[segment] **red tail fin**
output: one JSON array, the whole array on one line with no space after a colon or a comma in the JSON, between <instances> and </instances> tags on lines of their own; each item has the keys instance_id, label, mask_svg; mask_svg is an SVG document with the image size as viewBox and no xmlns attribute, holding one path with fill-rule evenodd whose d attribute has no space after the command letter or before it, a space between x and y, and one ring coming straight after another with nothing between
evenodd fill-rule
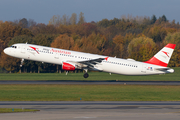
<instances>
[{"instance_id":1,"label":"red tail fin","mask_svg":"<svg viewBox=\"0 0 180 120\"><path fill-rule=\"evenodd\" d=\"M157 65L165 67L167 67L168 64L173 52L176 45L177 44L168 44L163 48L154 56L149 60L144 63L147 63Z\"/></svg>"}]
</instances>

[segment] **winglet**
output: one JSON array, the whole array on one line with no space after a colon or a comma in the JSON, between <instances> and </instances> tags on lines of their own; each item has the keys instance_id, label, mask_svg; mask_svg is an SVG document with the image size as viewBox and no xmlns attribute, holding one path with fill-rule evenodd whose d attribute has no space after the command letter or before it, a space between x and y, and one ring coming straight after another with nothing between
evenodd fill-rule
<instances>
[{"instance_id":1,"label":"winglet","mask_svg":"<svg viewBox=\"0 0 180 120\"><path fill-rule=\"evenodd\" d=\"M167 67L168 64L173 52L176 45L177 44L169 44L171 43L168 44L163 48L154 56L149 60L144 63L147 63L157 65L165 67Z\"/></svg>"},{"instance_id":2,"label":"winglet","mask_svg":"<svg viewBox=\"0 0 180 120\"><path fill-rule=\"evenodd\" d=\"M107 61L109 57L107 57L103 59L107 60L105 61Z\"/></svg>"}]
</instances>

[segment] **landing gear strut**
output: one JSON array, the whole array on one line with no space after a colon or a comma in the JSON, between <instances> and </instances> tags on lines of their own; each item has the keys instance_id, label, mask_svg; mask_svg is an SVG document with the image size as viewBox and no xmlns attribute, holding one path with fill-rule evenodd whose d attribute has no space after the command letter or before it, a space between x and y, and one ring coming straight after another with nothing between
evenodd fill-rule
<instances>
[{"instance_id":1,"label":"landing gear strut","mask_svg":"<svg viewBox=\"0 0 180 120\"><path fill-rule=\"evenodd\" d=\"M89 76L88 72L87 74L88 69L84 69L86 73L83 75L84 78L88 78Z\"/></svg>"},{"instance_id":2,"label":"landing gear strut","mask_svg":"<svg viewBox=\"0 0 180 120\"><path fill-rule=\"evenodd\" d=\"M21 59L21 62L20 67L22 67L24 60L25 59Z\"/></svg>"}]
</instances>

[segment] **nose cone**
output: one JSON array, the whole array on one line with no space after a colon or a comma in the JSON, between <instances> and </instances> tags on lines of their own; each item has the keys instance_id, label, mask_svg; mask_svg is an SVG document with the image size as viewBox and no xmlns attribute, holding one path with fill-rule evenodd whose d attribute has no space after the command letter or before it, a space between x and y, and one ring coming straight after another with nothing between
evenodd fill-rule
<instances>
[{"instance_id":1,"label":"nose cone","mask_svg":"<svg viewBox=\"0 0 180 120\"><path fill-rule=\"evenodd\" d=\"M6 54L8 54L8 51L6 47L4 50L5 55Z\"/></svg>"},{"instance_id":2,"label":"nose cone","mask_svg":"<svg viewBox=\"0 0 180 120\"><path fill-rule=\"evenodd\" d=\"M5 54L13 57L15 56L15 50L9 47L7 48L5 48L4 51Z\"/></svg>"}]
</instances>

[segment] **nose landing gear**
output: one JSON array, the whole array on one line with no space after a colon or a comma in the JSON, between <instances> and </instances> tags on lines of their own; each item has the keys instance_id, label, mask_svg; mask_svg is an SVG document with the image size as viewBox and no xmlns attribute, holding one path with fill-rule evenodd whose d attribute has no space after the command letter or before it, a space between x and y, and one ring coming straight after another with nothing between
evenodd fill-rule
<instances>
[{"instance_id":1,"label":"nose landing gear","mask_svg":"<svg viewBox=\"0 0 180 120\"><path fill-rule=\"evenodd\" d=\"M22 67L24 60L25 59L21 59L21 62L20 67Z\"/></svg>"}]
</instances>

